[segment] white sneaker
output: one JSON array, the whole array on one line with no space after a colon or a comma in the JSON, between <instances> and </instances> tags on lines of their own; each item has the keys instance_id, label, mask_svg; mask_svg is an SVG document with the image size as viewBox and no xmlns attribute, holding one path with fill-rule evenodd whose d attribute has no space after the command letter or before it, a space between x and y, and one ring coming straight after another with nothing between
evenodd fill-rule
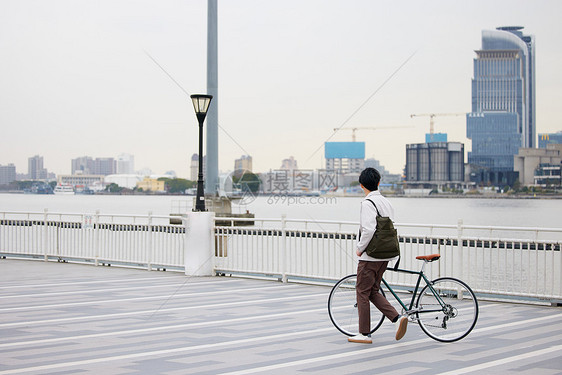
<instances>
[{"instance_id":1,"label":"white sneaker","mask_svg":"<svg viewBox=\"0 0 562 375\"><path fill-rule=\"evenodd\" d=\"M358 334L358 335L350 337L348 339L349 342L360 343L372 344L372 340L370 336L366 336L362 334Z\"/></svg>"}]
</instances>

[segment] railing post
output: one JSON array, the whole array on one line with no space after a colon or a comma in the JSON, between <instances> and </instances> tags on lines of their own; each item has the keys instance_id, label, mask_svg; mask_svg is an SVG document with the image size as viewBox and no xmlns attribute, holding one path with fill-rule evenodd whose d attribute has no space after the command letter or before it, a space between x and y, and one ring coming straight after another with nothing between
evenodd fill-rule
<instances>
[{"instance_id":1,"label":"railing post","mask_svg":"<svg viewBox=\"0 0 562 375\"><path fill-rule=\"evenodd\" d=\"M535 244L539 239L539 230L537 227L534 231L535 236L534 241L535 239Z\"/></svg>"},{"instance_id":2,"label":"railing post","mask_svg":"<svg viewBox=\"0 0 562 375\"><path fill-rule=\"evenodd\" d=\"M287 263L286 238L286 214L282 214L281 219L281 229L282 233L281 240L281 264L282 280L280 280L284 283L287 283L287 269L286 271Z\"/></svg>"},{"instance_id":3,"label":"railing post","mask_svg":"<svg viewBox=\"0 0 562 375\"><path fill-rule=\"evenodd\" d=\"M462 241L463 229L463 220L458 218L457 231L457 238L458 246L457 244L458 252L457 256L459 260L457 261L455 257L455 262L457 265L458 271L453 267L453 275L456 275L458 273L458 278L463 279L464 257L464 249ZM459 293L458 298L463 298Z\"/></svg>"},{"instance_id":4,"label":"railing post","mask_svg":"<svg viewBox=\"0 0 562 375\"><path fill-rule=\"evenodd\" d=\"M44 212L43 241L43 245L44 261L48 261L48 239L47 241L48 233L48 209L46 208L45 207Z\"/></svg>"},{"instance_id":5,"label":"railing post","mask_svg":"<svg viewBox=\"0 0 562 375\"><path fill-rule=\"evenodd\" d=\"M100 215L100 211L99 209L95 211L94 232L94 246L95 262L95 266L99 266L99 247L100 239L99 241L100 233L100 223L99 219Z\"/></svg>"},{"instance_id":6,"label":"railing post","mask_svg":"<svg viewBox=\"0 0 562 375\"><path fill-rule=\"evenodd\" d=\"M148 249L147 247L148 256L147 265L148 271L152 271L153 250L152 241L152 211L148 211Z\"/></svg>"}]
</instances>

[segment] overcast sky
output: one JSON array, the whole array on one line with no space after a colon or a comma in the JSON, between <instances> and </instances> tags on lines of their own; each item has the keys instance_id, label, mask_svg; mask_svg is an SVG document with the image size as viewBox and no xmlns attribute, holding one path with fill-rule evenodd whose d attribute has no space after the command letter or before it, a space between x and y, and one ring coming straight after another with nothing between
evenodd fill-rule
<instances>
[{"instance_id":1,"label":"overcast sky","mask_svg":"<svg viewBox=\"0 0 562 375\"><path fill-rule=\"evenodd\" d=\"M400 127L395 129L358 130L357 139L366 142L366 156L376 158L392 173L401 173L405 163L405 143L421 143L429 129L429 117L409 118L413 113L463 113L471 110L471 85L474 51L481 47L481 30L517 24L536 37L537 133L562 131L559 108L562 101L561 1L482 1L420 0L398 1L355 0L219 0L219 123L241 147L219 129L219 168L224 171L233 169L234 160L247 152L253 157L254 172L279 168L283 159L294 155L300 169L323 168L323 143L348 119L344 127ZM159 174L173 169L181 177L189 177L189 159L197 150L197 122L189 97L147 56L147 52L189 93L206 93L206 0L125 1L121 0L0 0L0 165L15 164L18 173L27 173L27 157L40 154L48 171L60 174L70 174L71 159L81 156L114 157L121 153L134 154L136 170L146 167ZM470 150L465 116L437 117L434 130L449 133L449 140L464 142L466 150ZM351 130L341 130L330 141L351 141Z\"/></svg>"}]
</instances>

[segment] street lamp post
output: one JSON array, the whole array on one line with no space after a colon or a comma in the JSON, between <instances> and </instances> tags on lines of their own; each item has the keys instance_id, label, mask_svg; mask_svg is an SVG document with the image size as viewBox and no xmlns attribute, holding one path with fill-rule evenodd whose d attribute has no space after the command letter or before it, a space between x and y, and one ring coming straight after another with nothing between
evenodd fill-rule
<instances>
[{"instance_id":1,"label":"street lamp post","mask_svg":"<svg viewBox=\"0 0 562 375\"><path fill-rule=\"evenodd\" d=\"M199 163L197 187L196 203L193 211L206 211L204 193L203 170L203 125L210 103L212 99L212 95L202 94L194 94L189 97L191 97L197 118L199 123Z\"/></svg>"}]
</instances>

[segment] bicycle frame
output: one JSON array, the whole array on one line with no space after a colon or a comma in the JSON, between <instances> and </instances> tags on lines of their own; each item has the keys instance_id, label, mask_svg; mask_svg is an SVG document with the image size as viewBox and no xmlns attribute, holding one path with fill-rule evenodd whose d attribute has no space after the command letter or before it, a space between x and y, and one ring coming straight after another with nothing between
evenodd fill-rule
<instances>
[{"instance_id":1,"label":"bicycle frame","mask_svg":"<svg viewBox=\"0 0 562 375\"><path fill-rule=\"evenodd\" d=\"M403 269L387 268L387 270L397 272L405 273L414 275L418 275L417 281L411 299L409 309L404 303L401 298L397 295L383 277L382 281L387 290L390 292L405 311L408 316L417 313L422 312L415 308L414 310L414 305L416 297L420 288L420 285L422 278L439 303L442 308L444 308L445 304L439 294L435 290L432 285L431 281L427 278L424 272L426 263L425 260L420 271L415 271ZM424 310L423 312L429 312L442 311L442 309L437 309L433 310Z\"/></svg>"}]
</instances>

